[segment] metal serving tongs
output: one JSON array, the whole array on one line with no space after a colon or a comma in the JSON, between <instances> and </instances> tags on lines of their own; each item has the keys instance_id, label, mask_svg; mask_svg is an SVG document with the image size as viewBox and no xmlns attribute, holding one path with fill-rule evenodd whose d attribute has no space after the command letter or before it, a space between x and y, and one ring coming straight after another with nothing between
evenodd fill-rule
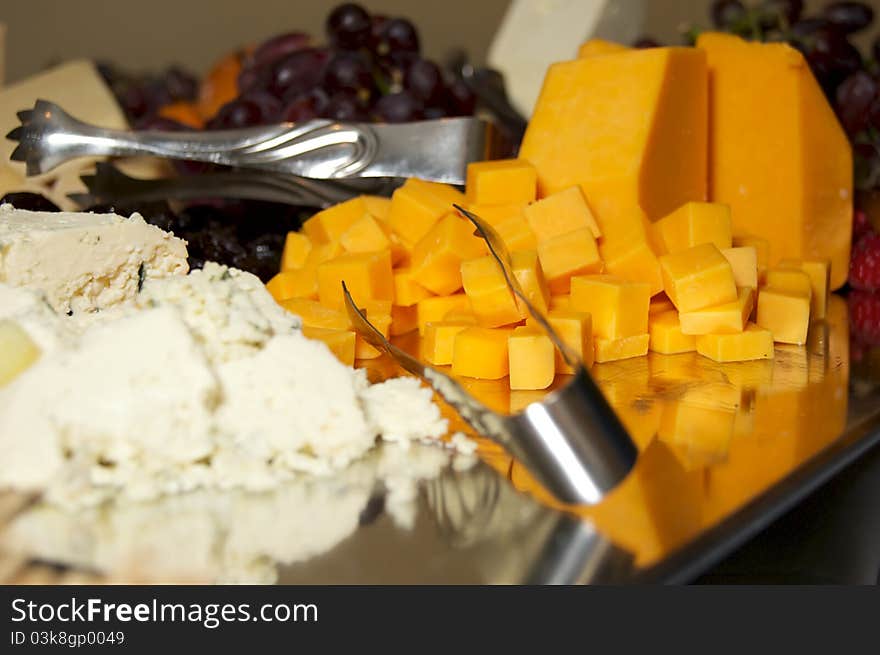
<instances>
[{"instance_id":1,"label":"metal serving tongs","mask_svg":"<svg viewBox=\"0 0 880 655\"><path fill-rule=\"evenodd\" d=\"M494 140L491 124L475 118L450 118L394 124L343 123L323 119L239 129L194 132L129 131L100 128L75 119L54 103L38 99L33 109L18 112L21 125L9 132L7 138L19 142L10 159L26 162L27 175L43 174L72 158L101 156L148 156L205 162L241 168L251 168L322 180L412 177L454 184L464 184L467 163L488 159Z\"/></svg>"},{"instance_id":2,"label":"metal serving tongs","mask_svg":"<svg viewBox=\"0 0 880 655\"><path fill-rule=\"evenodd\" d=\"M635 463L638 452L626 430L577 355L565 344L542 314L534 308L512 273L510 256L502 240L492 227L469 211L455 205L456 209L473 223L501 268L510 290L524 305L576 372L568 384L546 396L543 401L530 404L521 413L508 416L494 412L467 393L452 377L422 362L390 343L366 318L354 303L344 283L343 288L348 313L357 332L371 345L386 352L407 371L424 379L479 433L501 445L508 453L525 465L538 481L560 501L570 504L596 504L627 475Z\"/></svg>"}]
</instances>

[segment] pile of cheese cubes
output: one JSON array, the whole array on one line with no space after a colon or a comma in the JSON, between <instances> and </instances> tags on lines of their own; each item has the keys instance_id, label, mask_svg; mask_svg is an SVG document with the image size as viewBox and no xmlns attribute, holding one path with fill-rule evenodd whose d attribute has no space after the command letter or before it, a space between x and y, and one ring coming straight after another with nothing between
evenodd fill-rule
<instances>
[{"instance_id":1,"label":"pile of cheese cubes","mask_svg":"<svg viewBox=\"0 0 880 655\"><path fill-rule=\"evenodd\" d=\"M389 199L361 196L322 211L306 221L301 232L288 234L280 273L266 285L281 305L302 318L306 335L325 341L343 362L376 357L380 354L355 334L345 311L341 282L345 282L355 302L387 337L419 330L422 356L436 366L450 365L454 375L484 379L509 378L511 389L545 389L558 373L572 373L550 341L507 287L502 271L468 221L451 206L461 204L493 226L511 252L513 272L530 300L586 365L642 355L650 350L670 354L696 350L720 362L773 357L773 342L804 343L811 312L821 318L829 290L827 262L786 262L766 271L767 242L754 238L732 239L729 207L693 201L648 227L650 245L608 252L598 223L580 187L572 186L537 200L536 170L526 160L500 160L469 165L465 195L450 186L410 179ZM749 322L757 305L755 323Z\"/></svg>"}]
</instances>

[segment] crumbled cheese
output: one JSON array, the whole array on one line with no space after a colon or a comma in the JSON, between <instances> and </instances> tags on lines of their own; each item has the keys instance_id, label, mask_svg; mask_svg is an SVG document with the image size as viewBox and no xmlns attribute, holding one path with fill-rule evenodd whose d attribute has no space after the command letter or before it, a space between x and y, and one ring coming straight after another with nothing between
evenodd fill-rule
<instances>
[{"instance_id":1,"label":"crumbled cheese","mask_svg":"<svg viewBox=\"0 0 880 655\"><path fill-rule=\"evenodd\" d=\"M448 427L448 421L442 417L439 408L433 401L433 391L411 376L391 379L379 384L373 385L365 389L362 394L366 404L367 416L386 441L407 443L422 438L438 438L446 434Z\"/></svg>"},{"instance_id":2,"label":"crumbled cheese","mask_svg":"<svg viewBox=\"0 0 880 655\"><path fill-rule=\"evenodd\" d=\"M0 283L0 320L13 320L29 335L43 353L51 352L64 345L70 343L73 335L67 322L55 313L44 294L29 289L14 287Z\"/></svg>"}]
</instances>

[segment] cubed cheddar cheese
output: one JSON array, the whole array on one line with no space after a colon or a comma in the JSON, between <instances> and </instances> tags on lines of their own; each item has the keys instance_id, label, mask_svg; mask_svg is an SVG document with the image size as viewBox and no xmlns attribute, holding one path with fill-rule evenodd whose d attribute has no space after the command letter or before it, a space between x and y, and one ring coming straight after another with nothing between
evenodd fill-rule
<instances>
[{"instance_id":1,"label":"cubed cheddar cheese","mask_svg":"<svg viewBox=\"0 0 880 655\"><path fill-rule=\"evenodd\" d=\"M435 296L421 300L417 303L418 325L420 335L424 336L427 323L444 320L449 313L455 310L459 310L470 309L470 301L464 293L447 296Z\"/></svg>"},{"instance_id":2,"label":"cubed cheddar cheese","mask_svg":"<svg viewBox=\"0 0 880 655\"><path fill-rule=\"evenodd\" d=\"M652 352L669 355L695 351L696 347L695 337L691 335L686 335L682 331L678 312L673 310L652 314L649 318L649 333L650 337L649 348Z\"/></svg>"},{"instance_id":3,"label":"cubed cheddar cheese","mask_svg":"<svg viewBox=\"0 0 880 655\"><path fill-rule=\"evenodd\" d=\"M588 313L573 311L565 309L556 309L549 312L547 319L551 326L563 342L583 363L588 370L594 362L592 316ZM561 353L556 352L556 371L562 374L573 374L575 371L573 367L566 363ZM535 321L530 320L529 324L537 328Z\"/></svg>"},{"instance_id":4,"label":"cubed cheddar cheese","mask_svg":"<svg viewBox=\"0 0 880 655\"><path fill-rule=\"evenodd\" d=\"M283 271L277 274L266 283L266 288L276 301L292 298L300 298L317 299L317 280L315 272L303 269Z\"/></svg>"},{"instance_id":5,"label":"cubed cheddar cheese","mask_svg":"<svg viewBox=\"0 0 880 655\"><path fill-rule=\"evenodd\" d=\"M403 307L413 306L420 301L434 295L415 281L411 267L400 267L393 271L394 286L395 288L394 301L396 305Z\"/></svg>"},{"instance_id":6,"label":"cubed cheddar cheese","mask_svg":"<svg viewBox=\"0 0 880 655\"><path fill-rule=\"evenodd\" d=\"M756 319L757 325L768 330L772 333L775 342L801 345L806 343L810 320L810 296L786 290L778 289L769 286L759 290Z\"/></svg>"},{"instance_id":7,"label":"cubed cheddar cheese","mask_svg":"<svg viewBox=\"0 0 880 655\"><path fill-rule=\"evenodd\" d=\"M758 278L757 251L754 246L741 246L722 249L721 253L729 262L733 271L734 280L737 287L749 287L757 290L759 282Z\"/></svg>"},{"instance_id":8,"label":"cubed cheddar cheese","mask_svg":"<svg viewBox=\"0 0 880 655\"><path fill-rule=\"evenodd\" d=\"M779 265L780 268L798 268L805 272L809 277L812 289L811 298L811 320L823 319L826 317L830 288L830 262L822 261L782 260Z\"/></svg>"},{"instance_id":9,"label":"cubed cheddar cheese","mask_svg":"<svg viewBox=\"0 0 880 655\"><path fill-rule=\"evenodd\" d=\"M297 298L290 298L280 302L282 307L301 318L304 327L338 330L351 330L352 326L346 312L330 308L314 300Z\"/></svg>"},{"instance_id":10,"label":"cubed cheddar cheese","mask_svg":"<svg viewBox=\"0 0 880 655\"><path fill-rule=\"evenodd\" d=\"M345 283L354 301L359 305L370 300L394 300L394 282L392 274L391 256L389 250L375 253L347 254L320 264L317 269L318 287L318 297L323 304L329 307L341 308L345 306L342 283Z\"/></svg>"},{"instance_id":11,"label":"cubed cheddar cheese","mask_svg":"<svg viewBox=\"0 0 880 655\"><path fill-rule=\"evenodd\" d=\"M340 235L339 242L348 253L359 253L380 251L392 248L389 229L371 214L366 213L351 224L345 232Z\"/></svg>"},{"instance_id":12,"label":"cubed cheddar cheese","mask_svg":"<svg viewBox=\"0 0 880 655\"><path fill-rule=\"evenodd\" d=\"M575 276L572 281L570 306L572 310L592 314L592 328L594 336L608 340L614 340L648 334L648 311L650 300L649 286L645 283L630 282L610 275Z\"/></svg>"},{"instance_id":13,"label":"cubed cheddar cheese","mask_svg":"<svg viewBox=\"0 0 880 655\"><path fill-rule=\"evenodd\" d=\"M597 240L601 235L599 227L580 188L573 186L545 197L525 207L523 212L539 243L543 241L584 228L588 228Z\"/></svg>"},{"instance_id":14,"label":"cubed cheddar cheese","mask_svg":"<svg viewBox=\"0 0 880 655\"><path fill-rule=\"evenodd\" d=\"M478 325L477 319L470 306L469 301L466 306L456 307L446 313L443 318L444 321L453 322L457 321L466 323L470 325Z\"/></svg>"},{"instance_id":15,"label":"cubed cheddar cheese","mask_svg":"<svg viewBox=\"0 0 880 655\"><path fill-rule=\"evenodd\" d=\"M466 183L466 202L490 205L517 203L526 204L534 201L536 196L536 172L533 165L523 159L505 159L470 163L467 168Z\"/></svg>"},{"instance_id":16,"label":"cubed cheddar cheese","mask_svg":"<svg viewBox=\"0 0 880 655\"><path fill-rule=\"evenodd\" d=\"M570 295L566 294L564 295L551 295L548 307L551 310L566 310L570 309Z\"/></svg>"},{"instance_id":17,"label":"cubed cheddar cheese","mask_svg":"<svg viewBox=\"0 0 880 655\"><path fill-rule=\"evenodd\" d=\"M665 292L652 297L649 306L649 315L657 314L675 310L675 306L673 304L665 294Z\"/></svg>"},{"instance_id":18,"label":"cubed cheddar cheese","mask_svg":"<svg viewBox=\"0 0 880 655\"><path fill-rule=\"evenodd\" d=\"M502 223L517 218L524 217L523 211L526 204L505 204L491 205L469 204L467 209L485 222L494 227Z\"/></svg>"},{"instance_id":19,"label":"cubed cheddar cheese","mask_svg":"<svg viewBox=\"0 0 880 655\"><path fill-rule=\"evenodd\" d=\"M2 320L0 324L0 387L10 382L33 364L41 355L40 349L20 325L10 320Z\"/></svg>"},{"instance_id":20,"label":"cubed cheddar cheese","mask_svg":"<svg viewBox=\"0 0 880 655\"><path fill-rule=\"evenodd\" d=\"M594 237L590 228L584 228L539 242L537 249L540 262L552 294L560 295L569 292L571 277L578 275L603 272L604 266Z\"/></svg>"},{"instance_id":21,"label":"cubed cheddar cheese","mask_svg":"<svg viewBox=\"0 0 880 655\"><path fill-rule=\"evenodd\" d=\"M628 47L617 43L597 38L593 38L583 43L578 50L578 58L583 58L621 52L629 50Z\"/></svg>"},{"instance_id":22,"label":"cubed cheddar cheese","mask_svg":"<svg viewBox=\"0 0 880 655\"><path fill-rule=\"evenodd\" d=\"M508 340L512 330L508 329L496 329L477 327L468 327L456 335L453 348L452 374L473 378L494 380L506 377L509 373Z\"/></svg>"},{"instance_id":23,"label":"cubed cheddar cheese","mask_svg":"<svg viewBox=\"0 0 880 655\"><path fill-rule=\"evenodd\" d=\"M390 210L390 199L385 197L372 195L365 195L361 197L364 201L367 212L374 217L384 223L387 222Z\"/></svg>"},{"instance_id":24,"label":"cubed cheddar cheese","mask_svg":"<svg viewBox=\"0 0 880 655\"><path fill-rule=\"evenodd\" d=\"M496 232L510 252L515 252L521 250L535 250L537 247L537 239L526 219L524 213L520 213L502 221L494 225Z\"/></svg>"},{"instance_id":25,"label":"cubed cheddar cheese","mask_svg":"<svg viewBox=\"0 0 880 655\"><path fill-rule=\"evenodd\" d=\"M461 267L462 281L472 310L481 326L491 328L516 323L524 318L513 292L509 289L502 270L491 254L483 257L462 262Z\"/></svg>"},{"instance_id":26,"label":"cubed cheddar cheese","mask_svg":"<svg viewBox=\"0 0 880 655\"><path fill-rule=\"evenodd\" d=\"M652 225L655 241L661 255L680 252L705 243L712 243L720 250L732 247L731 213L729 206L724 204L692 201L685 204Z\"/></svg>"},{"instance_id":27,"label":"cubed cheddar cheese","mask_svg":"<svg viewBox=\"0 0 880 655\"><path fill-rule=\"evenodd\" d=\"M768 269L766 276L766 286L804 296L811 298L812 294L812 284L809 276L801 268L792 268L779 267Z\"/></svg>"},{"instance_id":28,"label":"cubed cheddar cheese","mask_svg":"<svg viewBox=\"0 0 880 655\"><path fill-rule=\"evenodd\" d=\"M392 194L388 217L388 224L405 243L411 246L421 240L441 217L453 211L452 202L428 183L414 179L410 179Z\"/></svg>"},{"instance_id":29,"label":"cubed cheddar cheese","mask_svg":"<svg viewBox=\"0 0 880 655\"><path fill-rule=\"evenodd\" d=\"M356 336L353 331L334 329L329 329L303 326L303 335L311 339L319 340L325 343L340 362L349 366L353 366L355 362L355 352Z\"/></svg>"},{"instance_id":30,"label":"cubed cheddar cheese","mask_svg":"<svg viewBox=\"0 0 880 655\"><path fill-rule=\"evenodd\" d=\"M281 272L302 269L305 265L308 257L312 249L312 243L308 236L302 233L290 231L286 236L282 254L281 267Z\"/></svg>"},{"instance_id":31,"label":"cubed cheddar cheese","mask_svg":"<svg viewBox=\"0 0 880 655\"><path fill-rule=\"evenodd\" d=\"M402 306L394 305L391 309L391 315L390 336L397 336L410 333L418 329L418 315L417 306Z\"/></svg>"},{"instance_id":32,"label":"cubed cheddar cheese","mask_svg":"<svg viewBox=\"0 0 880 655\"><path fill-rule=\"evenodd\" d=\"M437 366L446 365L451 365L453 361L454 344L456 336L465 329L473 327L473 323L451 320L434 321L426 324L425 333L422 345L422 356L430 363Z\"/></svg>"},{"instance_id":33,"label":"cubed cheddar cheese","mask_svg":"<svg viewBox=\"0 0 880 655\"><path fill-rule=\"evenodd\" d=\"M305 234L309 236L313 243L327 243L339 240L343 233L356 221L369 212L363 197L356 197L323 210L314 215L303 223L302 229Z\"/></svg>"},{"instance_id":34,"label":"cubed cheddar cheese","mask_svg":"<svg viewBox=\"0 0 880 655\"><path fill-rule=\"evenodd\" d=\"M770 242L766 239L751 235L735 235L732 240L734 247L751 247L755 249L756 257L758 281L759 285L764 283L765 277L770 264Z\"/></svg>"},{"instance_id":35,"label":"cubed cheddar cheese","mask_svg":"<svg viewBox=\"0 0 880 655\"><path fill-rule=\"evenodd\" d=\"M474 235L474 228L470 222L454 214L448 214L435 224L413 248L411 264L413 278L419 284L435 294L448 295L456 292L462 288L461 269L462 261L479 257L486 253L486 245L482 239Z\"/></svg>"},{"instance_id":36,"label":"cubed cheddar cheese","mask_svg":"<svg viewBox=\"0 0 880 655\"><path fill-rule=\"evenodd\" d=\"M542 314L547 314L550 297L549 289L536 251L519 251L511 254L511 269L523 293L535 309ZM521 316L528 316L528 310L519 298L516 298Z\"/></svg>"},{"instance_id":37,"label":"cubed cheddar cheese","mask_svg":"<svg viewBox=\"0 0 880 655\"><path fill-rule=\"evenodd\" d=\"M774 359L774 337L770 331L750 322L742 332L733 334L717 334L703 335L696 337L696 347L699 354L718 362L733 362L766 359Z\"/></svg>"},{"instance_id":38,"label":"cubed cheddar cheese","mask_svg":"<svg viewBox=\"0 0 880 655\"><path fill-rule=\"evenodd\" d=\"M692 311L680 313L680 322L682 333L688 335L723 334L742 332L747 324L754 308L755 296L754 289L747 287L739 290L739 295L736 301Z\"/></svg>"},{"instance_id":39,"label":"cubed cheddar cheese","mask_svg":"<svg viewBox=\"0 0 880 655\"><path fill-rule=\"evenodd\" d=\"M380 302L376 303L367 303L361 308L370 324L377 330L387 339L390 335L390 330L392 319L390 312L390 305ZM357 334L355 345L355 359L368 360L375 359L381 356L382 352L370 344L359 334Z\"/></svg>"},{"instance_id":40,"label":"cubed cheddar cheese","mask_svg":"<svg viewBox=\"0 0 880 655\"><path fill-rule=\"evenodd\" d=\"M611 339L595 338L594 343L595 363L602 363L642 356L648 353L650 337L646 332L646 334L616 339Z\"/></svg>"},{"instance_id":41,"label":"cubed cheddar cheese","mask_svg":"<svg viewBox=\"0 0 880 655\"><path fill-rule=\"evenodd\" d=\"M529 326L516 327L508 339L509 373L509 382L511 390L530 390L545 389L551 385L555 376L555 356L556 350L551 340L543 331L537 330Z\"/></svg>"},{"instance_id":42,"label":"cubed cheddar cheese","mask_svg":"<svg viewBox=\"0 0 880 655\"><path fill-rule=\"evenodd\" d=\"M731 266L714 244L703 244L681 252L662 256L660 262L665 292L679 311L685 312L736 301L737 291Z\"/></svg>"},{"instance_id":43,"label":"cubed cheddar cheese","mask_svg":"<svg viewBox=\"0 0 880 655\"><path fill-rule=\"evenodd\" d=\"M605 269L608 273L629 281L647 283L652 296L663 290L663 281L658 259L644 236L637 232L627 239L620 238L605 240L599 247L600 255L605 265Z\"/></svg>"}]
</instances>

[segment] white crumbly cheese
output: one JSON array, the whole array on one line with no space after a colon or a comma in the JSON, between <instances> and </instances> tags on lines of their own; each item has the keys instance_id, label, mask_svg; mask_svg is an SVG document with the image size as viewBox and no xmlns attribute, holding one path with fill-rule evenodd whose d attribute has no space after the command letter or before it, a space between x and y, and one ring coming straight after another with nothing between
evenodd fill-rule
<instances>
[{"instance_id":1,"label":"white crumbly cheese","mask_svg":"<svg viewBox=\"0 0 880 655\"><path fill-rule=\"evenodd\" d=\"M423 438L438 438L446 434L448 427L448 421L442 417L439 408L433 401L433 392L418 380L409 376L391 379L364 389L363 394L368 417L385 441L406 443Z\"/></svg>"},{"instance_id":2,"label":"white crumbly cheese","mask_svg":"<svg viewBox=\"0 0 880 655\"><path fill-rule=\"evenodd\" d=\"M20 326L44 353L51 352L62 346L71 342L73 334L69 323L55 313L45 296L39 292L28 289L15 287L0 283L0 320L13 320Z\"/></svg>"},{"instance_id":3,"label":"white crumbly cheese","mask_svg":"<svg viewBox=\"0 0 880 655\"><path fill-rule=\"evenodd\" d=\"M50 212L34 212L14 209L11 205L0 205L0 282L43 291L54 309L60 313L91 312L104 309L134 299L144 279L182 274L187 271L187 254L185 242L154 226L147 224L138 213L127 219L113 214Z\"/></svg>"}]
</instances>

